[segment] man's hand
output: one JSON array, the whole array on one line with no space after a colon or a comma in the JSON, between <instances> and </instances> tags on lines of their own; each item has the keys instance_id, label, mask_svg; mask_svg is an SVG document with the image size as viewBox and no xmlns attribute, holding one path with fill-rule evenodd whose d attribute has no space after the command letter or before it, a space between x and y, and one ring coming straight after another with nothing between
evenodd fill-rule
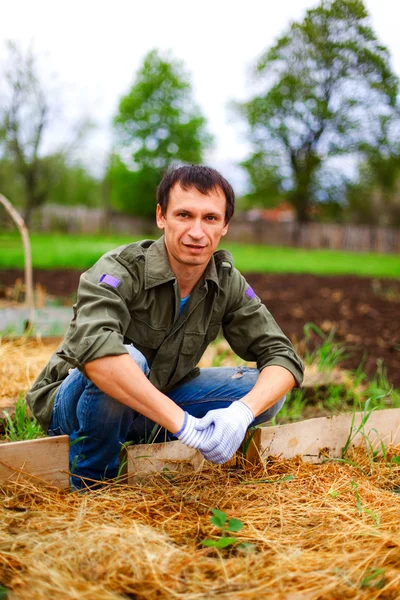
<instances>
[{"instance_id":1,"label":"man's hand","mask_svg":"<svg viewBox=\"0 0 400 600\"><path fill-rule=\"evenodd\" d=\"M199 422L196 426L196 431L207 433L207 437L202 441L200 450L205 458L211 462L221 464L229 460L234 454L239 447L243 440L248 427L255 418L250 408L243 401L234 401L228 408L218 409L209 411ZM212 427L211 433L208 433Z\"/></svg>"},{"instance_id":2,"label":"man's hand","mask_svg":"<svg viewBox=\"0 0 400 600\"><path fill-rule=\"evenodd\" d=\"M192 416L186 412L185 413L184 423L181 428L175 435L181 442L190 447L198 449L202 452L205 445L212 435L214 431L214 425L212 424L205 428L198 429L197 427L201 421L197 418Z\"/></svg>"}]
</instances>

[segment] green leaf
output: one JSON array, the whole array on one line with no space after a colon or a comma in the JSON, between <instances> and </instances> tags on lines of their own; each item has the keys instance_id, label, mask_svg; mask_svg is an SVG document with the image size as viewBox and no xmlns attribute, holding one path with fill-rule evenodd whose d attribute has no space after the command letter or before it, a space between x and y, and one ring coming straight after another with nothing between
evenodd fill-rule
<instances>
[{"instance_id":1,"label":"green leaf","mask_svg":"<svg viewBox=\"0 0 400 600\"><path fill-rule=\"evenodd\" d=\"M234 518L231 518L228 522L227 527L226 527L228 531L235 532L237 532L241 530L244 525L243 522L238 519Z\"/></svg>"},{"instance_id":2,"label":"green leaf","mask_svg":"<svg viewBox=\"0 0 400 600\"><path fill-rule=\"evenodd\" d=\"M240 483L245 485L249 484L270 483L278 483L295 480L295 476L293 474L289 474L279 479L273 480L275 479L266 479L254 480L244 481Z\"/></svg>"},{"instance_id":3,"label":"green leaf","mask_svg":"<svg viewBox=\"0 0 400 600\"><path fill-rule=\"evenodd\" d=\"M228 547L228 546L232 545L237 542L237 538L235 537L221 537L221 538L217 540L213 540L207 539L202 541L202 545L209 547L222 548Z\"/></svg>"},{"instance_id":4,"label":"green leaf","mask_svg":"<svg viewBox=\"0 0 400 600\"><path fill-rule=\"evenodd\" d=\"M9 591L11 591L7 588L2 586L0 586L0 600L7 600Z\"/></svg>"},{"instance_id":5,"label":"green leaf","mask_svg":"<svg viewBox=\"0 0 400 600\"><path fill-rule=\"evenodd\" d=\"M391 458L390 463L391 464L395 464L400 465L400 456L395 456Z\"/></svg>"},{"instance_id":6,"label":"green leaf","mask_svg":"<svg viewBox=\"0 0 400 600\"><path fill-rule=\"evenodd\" d=\"M214 516L210 518L210 522L214 525L219 528L223 528L227 520L227 514L224 512L214 508L211 508L211 512L212 512Z\"/></svg>"},{"instance_id":7,"label":"green leaf","mask_svg":"<svg viewBox=\"0 0 400 600\"><path fill-rule=\"evenodd\" d=\"M89 436L81 436L77 438L71 442L69 443L70 447L71 447L80 442L88 437Z\"/></svg>"},{"instance_id":8,"label":"green leaf","mask_svg":"<svg viewBox=\"0 0 400 600\"><path fill-rule=\"evenodd\" d=\"M385 574L385 569L381 568L376 569L370 568L367 572L366 576L362 579L361 584L361 588L373 588L382 589L386 582L384 574ZM380 579L377 578L383 575Z\"/></svg>"}]
</instances>

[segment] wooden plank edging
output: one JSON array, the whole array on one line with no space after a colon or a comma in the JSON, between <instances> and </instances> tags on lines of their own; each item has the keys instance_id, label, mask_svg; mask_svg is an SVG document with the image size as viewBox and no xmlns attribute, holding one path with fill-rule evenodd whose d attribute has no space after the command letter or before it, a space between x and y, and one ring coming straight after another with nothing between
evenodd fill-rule
<instances>
[{"instance_id":1,"label":"wooden plank edging","mask_svg":"<svg viewBox=\"0 0 400 600\"><path fill-rule=\"evenodd\" d=\"M5 443L0 443L0 484L24 480L51 485L60 489L69 489L69 436L62 436L39 438L39 439Z\"/></svg>"},{"instance_id":2,"label":"wooden plank edging","mask_svg":"<svg viewBox=\"0 0 400 600\"><path fill-rule=\"evenodd\" d=\"M307 462L319 463L328 456L332 458L340 458L351 429L353 414L343 414L338 416L317 418L290 424L256 429L251 439L245 460L254 464L266 462L269 455L289 459L299 455ZM69 489L69 436L58 436L25 441L0 444L0 484L14 481L29 480L54 486L60 489ZM197 471L205 462L200 452L186 446L179 441L157 444L128 446L126 450L128 482L134 484L135 478L166 470L173 472ZM364 428L364 433L378 450L382 441L386 446L400 444L400 409L386 409L372 412ZM233 459L223 466L227 467L238 464L243 460L242 454L238 453ZM354 416L354 428L359 426L366 413L357 412ZM364 437L359 432L352 441L352 445L357 446L364 443Z\"/></svg>"},{"instance_id":3,"label":"wooden plank edging","mask_svg":"<svg viewBox=\"0 0 400 600\"><path fill-rule=\"evenodd\" d=\"M322 417L280 426L260 428L259 451L263 459L266 455L281 456L288 459L301 454L303 460L314 463L318 463L325 457L340 458L351 429L353 413L329 417ZM377 450L381 440L385 445L392 444L400 444L400 409L385 409L372 412L364 427L364 432L367 437ZM358 411L354 416L354 427L357 429L366 413ZM352 441L352 446L358 446L364 443L364 436L360 432Z\"/></svg>"},{"instance_id":4,"label":"wooden plank edging","mask_svg":"<svg viewBox=\"0 0 400 600\"><path fill-rule=\"evenodd\" d=\"M340 458L351 429L353 413L316 418L285 425L258 428L253 435L245 459L252 464L265 463L269 455L289 459L299 455L307 462L318 463L328 456L332 458ZM200 469L204 460L200 452L189 448L178 441L148 445L127 446L127 463L128 481L133 482L136 477L140 477L167 469L174 472L193 471ZM385 444L400 444L400 409L384 409L386 410L373 411L364 428L364 432L372 444L377 448L381 441ZM357 429L366 413L357 412L354 416L354 427ZM352 446L358 446L364 443L364 436L359 432L352 441ZM244 457L238 452L235 458L224 465L240 464Z\"/></svg>"}]
</instances>

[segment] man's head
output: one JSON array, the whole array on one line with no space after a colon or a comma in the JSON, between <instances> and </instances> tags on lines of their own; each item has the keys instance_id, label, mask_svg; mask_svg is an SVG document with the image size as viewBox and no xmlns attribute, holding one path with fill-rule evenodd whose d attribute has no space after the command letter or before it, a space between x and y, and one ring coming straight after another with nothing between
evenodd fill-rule
<instances>
[{"instance_id":1,"label":"man's head","mask_svg":"<svg viewBox=\"0 0 400 600\"><path fill-rule=\"evenodd\" d=\"M206 195L220 188L226 200L225 219L225 223L228 224L234 213L235 197L234 191L228 181L217 171L209 167L198 165L191 165L189 166L184 166L168 171L164 176L157 190L157 202L160 206L162 214L165 216L169 200L171 190L177 183L185 191L191 188L196 188L201 194Z\"/></svg>"},{"instance_id":2,"label":"man's head","mask_svg":"<svg viewBox=\"0 0 400 600\"><path fill-rule=\"evenodd\" d=\"M221 237L226 234L234 206L234 193L229 183L216 171L207 167L197 166L190 166L177 169L166 174L158 188L157 221L158 227L164 231L166 247L171 266L177 275L183 266L198 267L200 273L204 270L217 247Z\"/></svg>"}]
</instances>

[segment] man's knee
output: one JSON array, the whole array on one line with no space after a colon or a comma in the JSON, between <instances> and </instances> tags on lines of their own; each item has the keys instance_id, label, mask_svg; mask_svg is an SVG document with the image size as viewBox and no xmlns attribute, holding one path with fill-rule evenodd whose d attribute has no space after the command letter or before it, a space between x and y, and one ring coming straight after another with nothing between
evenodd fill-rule
<instances>
[{"instance_id":1,"label":"man's knee","mask_svg":"<svg viewBox=\"0 0 400 600\"><path fill-rule=\"evenodd\" d=\"M144 355L131 344L125 344L125 348L127 349L129 354L145 375L148 376L150 371L147 360Z\"/></svg>"}]
</instances>

